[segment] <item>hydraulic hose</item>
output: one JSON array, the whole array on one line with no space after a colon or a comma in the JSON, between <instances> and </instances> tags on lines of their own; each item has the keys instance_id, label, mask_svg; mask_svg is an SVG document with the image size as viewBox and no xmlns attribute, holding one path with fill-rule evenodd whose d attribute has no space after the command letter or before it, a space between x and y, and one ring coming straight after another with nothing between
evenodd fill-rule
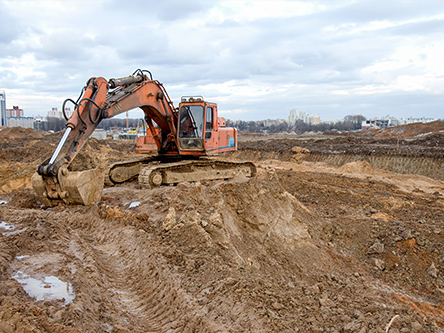
<instances>
[{"instance_id":1,"label":"hydraulic hose","mask_svg":"<svg viewBox=\"0 0 444 333\"><path fill-rule=\"evenodd\" d=\"M82 98L84 99L80 100L79 105L84 101L88 101L94 104L98 109L96 119L93 120L91 116L91 106L88 111L88 116L91 123L95 125L96 124L99 122L104 108L100 107L93 99L87 98ZM79 116L85 124L86 124L81 117L79 113L78 114ZM79 109L78 107L77 110Z\"/></svg>"}]
</instances>

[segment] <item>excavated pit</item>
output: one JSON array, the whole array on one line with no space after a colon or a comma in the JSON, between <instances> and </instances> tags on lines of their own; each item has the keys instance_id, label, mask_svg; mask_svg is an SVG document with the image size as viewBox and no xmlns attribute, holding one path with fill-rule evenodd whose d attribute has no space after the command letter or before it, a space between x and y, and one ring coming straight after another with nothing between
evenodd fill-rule
<instances>
[{"instance_id":1,"label":"excavated pit","mask_svg":"<svg viewBox=\"0 0 444 333\"><path fill-rule=\"evenodd\" d=\"M442 332L444 328L444 185L439 170L442 133L431 134L439 144L431 157L425 137L405 139L412 154L383 156L382 144L386 152L396 148L397 139L359 137L351 139L347 136L308 138L292 138L241 136L240 152L226 154L223 158L252 159L258 167L258 177L198 183L188 183L152 189L139 189L136 182L105 188L100 203L89 206L59 206L49 209L43 206L30 188L29 180L37 165L52 152L46 149L57 144L58 136L16 129L3 129L0 133L2 176L0 180L0 331L49 332ZM90 140L72 168L77 170L103 166L112 161L131 159L133 143ZM420 172L408 175L406 167L398 173L373 167L375 163L366 158L368 149L375 150L374 157L430 160L429 177ZM28 291L26 278L43 288L43 296ZM55 294L55 289L61 285L68 291L63 298ZM339 151L339 145L344 153L329 154L323 149ZM14 135L23 137L18 143Z\"/></svg>"}]
</instances>

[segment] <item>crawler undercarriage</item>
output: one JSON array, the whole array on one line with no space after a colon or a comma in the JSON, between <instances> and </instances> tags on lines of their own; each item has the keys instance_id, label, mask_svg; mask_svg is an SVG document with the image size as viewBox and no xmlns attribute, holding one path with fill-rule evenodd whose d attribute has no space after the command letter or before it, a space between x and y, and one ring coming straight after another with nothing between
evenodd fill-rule
<instances>
[{"instance_id":1,"label":"crawler undercarriage","mask_svg":"<svg viewBox=\"0 0 444 333\"><path fill-rule=\"evenodd\" d=\"M155 156L133 161L116 163L110 166L105 175L105 185L112 185L122 183L138 176L139 185L143 188L151 188L163 185L171 185L183 182L192 182L223 179L228 179L239 176L254 177L256 173L256 166L251 162L226 161L218 159L195 159L175 161L171 160L167 163L161 163L159 156Z\"/></svg>"}]
</instances>

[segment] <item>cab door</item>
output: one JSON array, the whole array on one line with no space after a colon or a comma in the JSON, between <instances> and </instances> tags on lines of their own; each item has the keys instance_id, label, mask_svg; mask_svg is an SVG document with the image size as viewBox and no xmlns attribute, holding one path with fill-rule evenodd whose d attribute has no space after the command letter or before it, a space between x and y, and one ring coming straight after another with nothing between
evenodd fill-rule
<instances>
[{"instance_id":1,"label":"cab door","mask_svg":"<svg viewBox=\"0 0 444 333\"><path fill-rule=\"evenodd\" d=\"M215 106L211 105L210 105L206 107L205 128L205 147L208 152L217 148L217 135L215 123L215 115L216 109L215 111Z\"/></svg>"},{"instance_id":2,"label":"cab door","mask_svg":"<svg viewBox=\"0 0 444 333\"><path fill-rule=\"evenodd\" d=\"M205 148L204 136L205 114L205 110L204 105L187 103L181 103L178 120L178 137L180 153L184 155L201 155L203 154L197 152L204 152Z\"/></svg>"}]
</instances>

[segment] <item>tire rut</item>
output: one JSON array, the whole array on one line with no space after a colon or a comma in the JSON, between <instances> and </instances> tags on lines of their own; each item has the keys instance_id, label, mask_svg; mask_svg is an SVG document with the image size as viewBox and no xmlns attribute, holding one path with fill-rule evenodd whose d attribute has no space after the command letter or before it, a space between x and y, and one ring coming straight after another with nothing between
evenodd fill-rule
<instances>
[{"instance_id":1,"label":"tire rut","mask_svg":"<svg viewBox=\"0 0 444 333\"><path fill-rule=\"evenodd\" d=\"M152 251L143 231L131 230L117 230L110 225L100 231L108 234L98 238L103 240L90 243L89 252L94 259L95 264L102 281L100 289L105 289L101 292L108 294L107 301L103 306L103 312L109 314L118 313L120 318L125 318L115 324L121 329L126 329L133 332L182 332L191 331L197 327L207 332L218 331L225 331L204 318L206 311L189 295L181 288L178 280ZM115 244L121 244L117 249Z\"/></svg>"}]
</instances>

